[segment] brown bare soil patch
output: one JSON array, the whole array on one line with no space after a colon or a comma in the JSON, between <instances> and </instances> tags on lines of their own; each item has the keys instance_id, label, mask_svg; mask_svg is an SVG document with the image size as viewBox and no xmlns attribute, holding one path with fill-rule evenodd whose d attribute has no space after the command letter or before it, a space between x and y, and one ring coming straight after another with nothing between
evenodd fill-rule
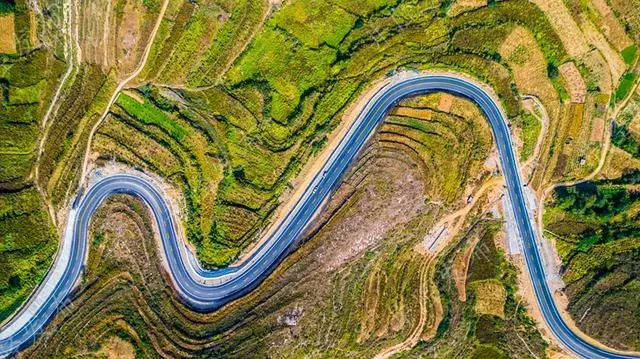
<instances>
[{"instance_id":1,"label":"brown bare soil patch","mask_svg":"<svg viewBox=\"0 0 640 359\"><path fill-rule=\"evenodd\" d=\"M452 95L447 93L445 93L441 95L440 101L438 107L439 110L445 112L450 112L455 99L455 96Z\"/></svg>"},{"instance_id":2,"label":"brown bare soil patch","mask_svg":"<svg viewBox=\"0 0 640 359\"><path fill-rule=\"evenodd\" d=\"M325 263L325 271L333 271L354 257L381 240L389 230L412 219L424 208L424 201L422 197L424 184L415 171L395 159L387 158L372 159L370 163L367 159L363 168L359 169L361 174L367 174L368 168L376 173L363 179L356 177L346 183L352 183L354 187L362 187L368 189L350 198L344 210L337 213L335 217L323 229L330 232L332 237L340 243L348 245L336 251L328 251L324 254L320 254L319 261ZM408 157L405 161L412 161Z\"/></svg>"},{"instance_id":3,"label":"brown bare soil patch","mask_svg":"<svg viewBox=\"0 0 640 359\"><path fill-rule=\"evenodd\" d=\"M594 118L592 125L592 129L590 139L591 142L598 142L602 141L604 128L604 120L601 118Z\"/></svg>"},{"instance_id":4,"label":"brown bare soil patch","mask_svg":"<svg viewBox=\"0 0 640 359\"><path fill-rule=\"evenodd\" d=\"M141 41L143 36L142 31L142 10L139 3L132 2L128 2L125 6L124 15L119 25L121 29L117 32L116 39L116 55L120 58L116 61L120 63L124 72L128 72L135 68L138 62L138 51L141 53L145 45L137 46Z\"/></svg>"},{"instance_id":5,"label":"brown bare soil patch","mask_svg":"<svg viewBox=\"0 0 640 359\"><path fill-rule=\"evenodd\" d=\"M0 53L7 54L11 54L16 53L16 43L15 32L14 17L13 13L8 15L0 16Z\"/></svg>"},{"instance_id":6,"label":"brown bare soil patch","mask_svg":"<svg viewBox=\"0 0 640 359\"><path fill-rule=\"evenodd\" d=\"M80 14L79 34L81 53L85 61L100 65L104 72L108 72L111 68L116 68L121 77L133 72L142 56L157 15L153 13L143 5L141 1L123 0L120 4L115 0L96 2L83 2L79 10Z\"/></svg>"},{"instance_id":7,"label":"brown bare soil patch","mask_svg":"<svg viewBox=\"0 0 640 359\"><path fill-rule=\"evenodd\" d=\"M131 359L135 358L135 350L132 345L128 342L118 337L109 337L102 350L106 354L107 359Z\"/></svg>"},{"instance_id":8,"label":"brown bare soil patch","mask_svg":"<svg viewBox=\"0 0 640 359\"><path fill-rule=\"evenodd\" d=\"M587 88L585 82L580 73L575 63L571 61L561 65L559 68L560 73L567 84L568 90L571 96L571 103L584 103L586 99Z\"/></svg>"}]
</instances>

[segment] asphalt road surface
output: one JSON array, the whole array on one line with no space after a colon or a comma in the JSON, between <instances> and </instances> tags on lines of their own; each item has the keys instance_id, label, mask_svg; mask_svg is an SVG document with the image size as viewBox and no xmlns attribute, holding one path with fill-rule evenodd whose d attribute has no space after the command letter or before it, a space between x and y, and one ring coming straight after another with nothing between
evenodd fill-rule
<instances>
[{"instance_id":1,"label":"asphalt road surface","mask_svg":"<svg viewBox=\"0 0 640 359\"><path fill-rule=\"evenodd\" d=\"M143 177L129 174L110 175L96 182L84 193L80 193L70 213L66 233L51 270L25 306L0 330L0 356L10 355L30 344L45 327L48 322L67 302L80 277L87 255L89 226L93 214L105 199L114 194L125 193L139 197L149 206L157 222L164 251L164 259L169 266L174 286L185 303L196 311L212 311L246 294L255 288L293 248L300 235L320 209L322 204L339 184L343 175L387 113L403 98L431 92L447 92L468 98L479 106L490 123L498 151L509 197L514 210L516 224L523 243L524 253L538 304L549 327L559 341L578 356L586 358L637 358L630 354L613 352L592 344L573 332L561 317L546 280L543 263L536 244L534 229L527 211L521 178L506 119L499 106L490 95L470 80L448 75L407 75L395 77L371 97L319 173L315 175L305 192L270 237L243 264L221 270L209 271L199 267L176 234L173 218L160 190Z\"/></svg>"}]
</instances>

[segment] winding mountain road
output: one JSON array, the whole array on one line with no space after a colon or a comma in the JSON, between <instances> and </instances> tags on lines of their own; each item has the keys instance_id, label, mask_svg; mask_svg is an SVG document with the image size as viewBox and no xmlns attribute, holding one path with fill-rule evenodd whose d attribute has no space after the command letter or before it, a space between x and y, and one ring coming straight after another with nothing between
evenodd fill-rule
<instances>
[{"instance_id":1,"label":"winding mountain road","mask_svg":"<svg viewBox=\"0 0 640 359\"><path fill-rule=\"evenodd\" d=\"M516 224L523 243L524 254L538 304L548 326L560 343L580 357L589 358L639 358L632 354L618 353L593 344L572 330L562 318L547 282L533 227L526 207L522 181L505 116L496 102L485 90L471 80L451 75L412 75L393 78L371 97L321 169L315 176L304 193L269 238L242 264L221 270L209 271L200 268L177 234L171 211L160 190L144 177L127 174L110 175L91 185L84 195L80 194L69 214L69 219L61 247L50 272L28 302L0 331L0 357L11 355L30 344L44 328L56 312L63 307L80 278L87 255L89 225L94 212L111 194L126 193L139 197L149 206L155 218L162 243L164 259L168 265L174 285L182 300L194 310L211 311L250 292L270 273L291 250L303 231L321 209L322 204L340 182L343 175L391 108L404 98L426 93L443 91L468 98L480 107L490 123L498 151L509 197L514 210Z\"/></svg>"}]
</instances>

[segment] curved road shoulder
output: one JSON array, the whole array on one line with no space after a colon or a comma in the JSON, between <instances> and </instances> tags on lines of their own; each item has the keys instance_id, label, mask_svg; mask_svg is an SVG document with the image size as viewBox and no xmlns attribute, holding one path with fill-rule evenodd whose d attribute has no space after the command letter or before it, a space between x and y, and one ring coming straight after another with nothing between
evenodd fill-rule
<instances>
[{"instance_id":1,"label":"curved road shoulder","mask_svg":"<svg viewBox=\"0 0 640 359\"><path fill-rule=\"evenodd\" d=\"M477 104L489 122L497 147L516 226L521 238L527 266L538 305L548 327L560 343L579 356L587 358L637 358L634 354L619 353L592 343L571 329L563 319L550 289L536 241L533 222L528 212L520 172L505 115L497 101L480 85L472 80L451 75L416 75L398 76L393 78L370 98L337 146L290 211L278 225L272 235L238 266L212 271L205 270L194 264L194 259L179 238L171 211L160 190L144 177L127 174L117 174L106 177L95 183L75 201L70 213L62 245L53 267L30 301L0 332L0 357L14 353L33 341L52 317L64 304L80 278L87 255L89 227L93 213L111 194L126 193L139 197L148 205L155 219L160 236L164 259L169 267L172 280L181 299L196 311L212 311L248 293L263 281L294 247L301 234L321 208L323 203L340 183L342 177L391 108L404 98L426 93L443 91L468 98Z\"/></svg>"}]
</instances>

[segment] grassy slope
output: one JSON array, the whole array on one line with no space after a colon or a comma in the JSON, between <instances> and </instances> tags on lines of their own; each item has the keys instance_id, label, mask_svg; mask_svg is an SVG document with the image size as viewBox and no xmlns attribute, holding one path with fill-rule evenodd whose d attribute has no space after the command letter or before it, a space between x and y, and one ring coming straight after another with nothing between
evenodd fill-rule
<instances>
[{"instance_id":1,"label":"grassy slope","mask_svg":"<svg viewBox=\"0 0 640 359\"><path fill-rule=\"evenodd\" d=\"M639 286L634 272L640 264L638 260L640 253L640 225L638 221L638 208L640 208L640 198L634 185L625 184L630 178L610 181L591 182L571 187L558 189L555 193L552 202L548 203L545 213L545 227L549 236L555 238L559 252L563 261L563 278L567 286L566 291L570 299L569 310L575 318L579 318L578 325L588 333L615 347L632 350L640 348L637 338L640 329L631 318L638 318L637 308L640 304L638 300Z\"/></svg>"},{"instance_id":2,"label":"grassy slope","mask_svg":"<svg viewBox=\"0 0 640 359\"><path fill-rule=\"evenodd\" d=\"M420 68L444 67L468 72L487 82L498 92L510 117L517 117L521 112L507 64L495 54L506 33L495 28L508 29L516 23L534 33L547 62L555 66L565 61L567 55L543 14L527 1L515 0L501 2L450 19L445 16L449 2L427 1L409 2L336 0L324 11L315 11L302 0L282 8L262 26L258 27L268 8L265 1L206 1L196 6L187 1L172 1L143 74L145 79L172 84L209 87L200 91L177 89L169 91L154 87L142 87L138 90L145 103L141 106L124 97L112 109L111 117L100 130L93 145L103 160L114 158L160 174L179 186L187 198L187 226L189 238L197 245L200 258L209 266L226 265L253 240L300 167L325 140L326 133L336 125L342 110L371 80L399 67ZM74 76L52 128L53 136L42 159L43 186L49 190L56 204L62 203L77 179L75 175L82 157L87 131L113 87L113 77L92 66L82 66ZM11 166L29 168L29 156L3 155ZM38 98L29 92L37 87L12 92L22 99ZM219 27L202 28L213 19L221 20ZM337 31L313 31L328 28L327 23ZM525 130L525 149L531 141Z\"/></svg>"},{"instance_id":3,"label":"grassy slope","mask_svg":"<svg viewBox=\"0 0 640 359\"><path fill-rule=\"evenodd\" d=\"M389 1L354 2L336 1L337 6L321 5L322 11L316 11L312 4L299 0L281 9L268 21L224 75L203 70L212 60L211 50L226 46L230 57L245 43L238 41L231 49L226 37L216 37L187 72L188 83L197 86L213 84L202 90L143 88L139 91L172 118L178 118L188 131L204 138L208 144L199 157L193 155L201 150L185 148L185 143L174 143L167 131L114 108L114 121L120 121L121 132L135 129L140 133L133 138L115 134L107 121L93 146L104 160L113 158L160 173L182 188L188 203L188 236L197 245L200 259L208 266L227 265L248 245L267 222L279 198L300 168L325 140L327 132L337 125L342 111L369 82L398 67L447 67L469 72L492 85L502 99L509 114L515 118L521 113L507 66L493 55L495 49L477 46L481 43L500 45L505 32L484 31L475 35L474 41L448 40L470 28L491 30L497 25L507 27L516 23L529 28L536 33L549 62L559 62L567 56L542 13L526 1L517 0L467 13L453 19L445 19L437 1L403 2L391 9ZM187 9L185 3L175 12L173 24L167 24L166 41L155 47L145 72L145 78L166 80L169 63L161 64L163 59L190 51L178 41L188 28L185 16L212 9L209 5ZM247 33L237 31L238 22L260 19L261 7L245 7L245 2L238 2L219 29L218 36L235 34L245 40ZM149 156L159 151L173 158L166 167ZM525 152L532 147L534 129L525 126ZM225 59L217 58L214 68L224 69ZM199 186L197 178L206 178L211 185ZM204 165L212 168L207 175ZM141 149L139 143L150 143ZM514 121L519 126L527 121ZM315 31L321 28L336 31ZM180 168L176 173L175 162Z\"/></svg>"},{"instance_id":4,"label":"grassy slope","mask_svg":"<svg viewBox=\"0 0 640 359\"><path fill-rule=\"evenodd\" d=\"M56 234L50 222L43 199L33 185L32 172L36 156L35 150L40 134L41 120L48 106L59 77L64 70L64 63L53 56L52 52L47 49L35 49L31 41L28 9L24 1L17 1L13 10L16 14L16 30L23 35L19 40L19 55L0 55L0 270L3 274L0 280L0 322L8 317L28 296L43 276L50 263L56 248Z\"/></svg>"},{"instance_id":5,"label":"grassy slope","mask_svg":"<svg viewBox=\"0 0 640 359\"><path fill-rule=\"evenodd\" d=\"M46 341L40 340L24 354L31 356L48 356L55 352L70 356L95 352L114 336L131 343L139 355L144 357L169 356L261 357L267 355L286 357L303 355L341 357L348 353L353 356L371 356L384 347L400 342L415 326L419 311L420 272L426 260L413 249L439 215L460 205L465 185L475 181L490 147L490 132L483 119L437 113L436 118L389 117L382 130L346 179L348 184L342 187L307 242L280 266L276 274L249 297L212 314L193 313L180 305L162 275L149 219L141 203L129 197L118 197L99 210L92 228L92 244L87 272L79 297L54 320L48 331L57 333ZM517 334L525 337L538 355L545 347L514 295L513 269L491 243L499 223L489 220L481 224L473 234L484 238L472 265L473 277L493 278L504 284L507 295L505 307L506 319L488 318L480 319L472 313L473 299L466 303L464 313L445 302L448 318L464 315L464 323L447 325L456 330L453 336L464 343L462 347L477 351L490 350L508 353L515 357L525 357L524 348L513 344ZM432 355L429 345L444 354L452 340L443 328L432 342L420 344L409 356ZM361 239L376 238L367 246L359 245L353 235L355 228L362 228L363 220L370 224ZM395 222L384 234L367 234L391 219ZM444 176L460 179L460 185L449 188L447 182L430 180ZM463 336L463 328L479 327L478 334ZM493 260L489 269L483 264L487 247ZM424 195L443 205L425 205ZM435 273L445 272L449 265L445 260ZM427 326L433 325L435 319L429 310ZM401 202L392 213L388 209L396 200ZM455 158L442 150L448 146ZM439 165L423 162L427 157ZM410 101L403 106L418 106ZM434 101L418 101L422 105ZM431 307L432 293L427 299ZM443 291L451 290L441 285Z\"/></svg>"}]
</instances>

